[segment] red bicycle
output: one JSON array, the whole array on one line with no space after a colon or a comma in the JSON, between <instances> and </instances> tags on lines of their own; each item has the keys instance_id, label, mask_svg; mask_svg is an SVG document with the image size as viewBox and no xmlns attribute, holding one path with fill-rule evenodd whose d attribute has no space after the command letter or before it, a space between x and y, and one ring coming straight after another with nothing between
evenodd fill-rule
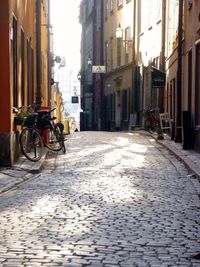
<instances>
[{"instance_id":1,"label":"red bicycle","mask_svg":"<svg viewBox=\"0 0 200 267\"><path fill-rule=\"evenodd\" d=\"M144 113L145 119L144 124L145 130L149 131L153 131L160 127L160 124L158 119L157 118L157 113L155 108L149 107L147 108L146 108Z\"/></svg>"}]
</instances>

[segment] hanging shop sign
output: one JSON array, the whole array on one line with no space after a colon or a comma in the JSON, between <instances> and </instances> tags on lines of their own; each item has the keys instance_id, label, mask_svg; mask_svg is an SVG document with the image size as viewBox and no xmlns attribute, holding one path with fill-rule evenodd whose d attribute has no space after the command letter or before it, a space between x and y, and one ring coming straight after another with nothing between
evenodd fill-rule
<instances>
[{"instance_id":1,"label":"hanging shop sign","mask_svg":"<svg viewBox=\"0 0 200 267\"><path fill-rule=\"evenodd\" d=\"M161 88L165 87L166 77L166 73L160 70L153 67L151 69L152 86L152 88Z\"/></svg>"}]
</instances>

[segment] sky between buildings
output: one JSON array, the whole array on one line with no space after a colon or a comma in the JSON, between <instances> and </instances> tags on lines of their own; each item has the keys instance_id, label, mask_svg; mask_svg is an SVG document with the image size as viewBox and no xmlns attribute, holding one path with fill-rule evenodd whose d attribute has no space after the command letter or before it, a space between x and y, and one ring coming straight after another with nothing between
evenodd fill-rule
<instances>
[{"instance_id":1,"label":"sky between buildings","mask_svg":"<svg viewBox=\"0 0 200 267\"><path fill-rule=\"evenodd\" d=\"M80 117L80 83L77 78L77 74L79 73L80 69L80 53L81 31L81 26L79 23L79 8L80 0L50 0L51 19L51 23L53 27L53 45L54 55L66 58L65 59L65 67L59 68L59 64L55 64L54 77L55 81L59 83L59 88L62 93L63 102L65 103L65 111L66 117L71 117L75 118L76 122L79 123ZM73 104L71 100L74 95L79 96L79 103Z\"/></svg>"},{"instance_id":2,"label":"sky between buildings","mask_svg":"<svg viewBox=\"0 0 200 267\"><path fill-rule=\"evenodd\" d=\"M66 65L73 67L71 68L76 68L80 69L80 49L81 31L81 27L78 20L79 14L79 8L80 0L51 0L50 4L51 12L51 23L53 27L54 45L54 49L55 55L64 56L66 60Z\"/></svg>"}]
</instances>

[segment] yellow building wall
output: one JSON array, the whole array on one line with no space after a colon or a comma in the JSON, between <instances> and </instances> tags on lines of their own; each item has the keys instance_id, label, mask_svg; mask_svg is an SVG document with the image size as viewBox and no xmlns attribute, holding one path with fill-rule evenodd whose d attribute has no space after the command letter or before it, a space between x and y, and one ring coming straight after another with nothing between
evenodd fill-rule
<instances>
[{"instance_id":1,"label":"yellow building wall","mask_svg":"<svg viewBox=\"0 0 200 267\"><path fill-rule=\"evenodd\" d=\"M120 25L123 30L123 35L122 39L125 40L125 29L130 26L130 40L134 39L133 38L133 0L124 2L122 7L118 7L117 3L118 2L114 0L113 3L113 12L109 4L106 4L106 0L104 5L108 5L107 8L107 16L103 19L105 20L104 29L104 43L108 42L108 65L108 69L106 70L110 71L111 69L110 63L111 61L110 47L111 43L111 38L113 41L112 40L113 52L113 68L117 68L117 43L116 32L116 28ZM122 58L121 65L125 64L125 42L121 42L122 48ZM132 45L130 45L129 48L129 62L133 61L132 60ZM104 57L105 59L105 55L104 53Z\"/></svg>"},{"instance_id":2,"label":"yellow building wall","mask_svg":"<svg viewBox=\"0 0 200 267\"><path fill-rule=\"evenodd\" d=\"M48 74L48 37L49 27L47 19L48 15L48 2L47 0L43 0L42 2L41 11L41 63L42 67L41 92L43 103L44 105L48 105L49 100L48 97L48 89L49 91L48 85L49 87Z\"/></svg>"}]
</instances>

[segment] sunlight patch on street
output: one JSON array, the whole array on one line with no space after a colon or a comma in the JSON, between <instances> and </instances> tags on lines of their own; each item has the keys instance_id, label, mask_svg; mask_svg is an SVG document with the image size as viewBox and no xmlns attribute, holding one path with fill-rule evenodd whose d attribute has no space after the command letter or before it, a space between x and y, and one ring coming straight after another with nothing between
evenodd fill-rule
<instances>
[{"instance_id":1,"label":"sunlight patch on street","mask_svg":"<svg viewBox=\"0 0 200 267\"><path fill-rule=\"evenodd\" d=\"M103 165L116 165L117 168L117 163L124 167L125 166L127 166L129 168L140 168L144 165L145 161L145 155L140 153L144 153L148 150L147 149L145 146L134 144L129 147L122 148L113 150L105 155L103 161Z\"/></svg>"},{"instance_id":2,"label":"sunlight patch on street","mask_svg":"<svg viewBox=\"0 0 200 267\"><path fill-rule=\"evenodd\" d=\"M137 201L138 197L139 199L143 193L143 191L139 190L137 186L135 189L134 186L132 182L133 176L132 178L126 177L103 177L102 175L101 179L91 179L89 184L84 182L85 183L79 183L79 187L75 189L82 195L87 194L91 195L91 199L94 199L94 203L99 200L100 202L104 202L112 206L112 205L128 203L132 203L133 201ZM124 180L126 180L126 185L124 185Z\"/></svg>"},{"instance_id":3,"label":"sunlight patch on street","mask_svg":"<svg viewBox=\"0 0 200 267\"><path fill-rule=\"evenodd\" d=\"M114 142L113 143L119 146L124 146L128 144L129 142L130 141L126 138L122 137L118 137L116 141Z\"/></svg>"}]
</instances>

